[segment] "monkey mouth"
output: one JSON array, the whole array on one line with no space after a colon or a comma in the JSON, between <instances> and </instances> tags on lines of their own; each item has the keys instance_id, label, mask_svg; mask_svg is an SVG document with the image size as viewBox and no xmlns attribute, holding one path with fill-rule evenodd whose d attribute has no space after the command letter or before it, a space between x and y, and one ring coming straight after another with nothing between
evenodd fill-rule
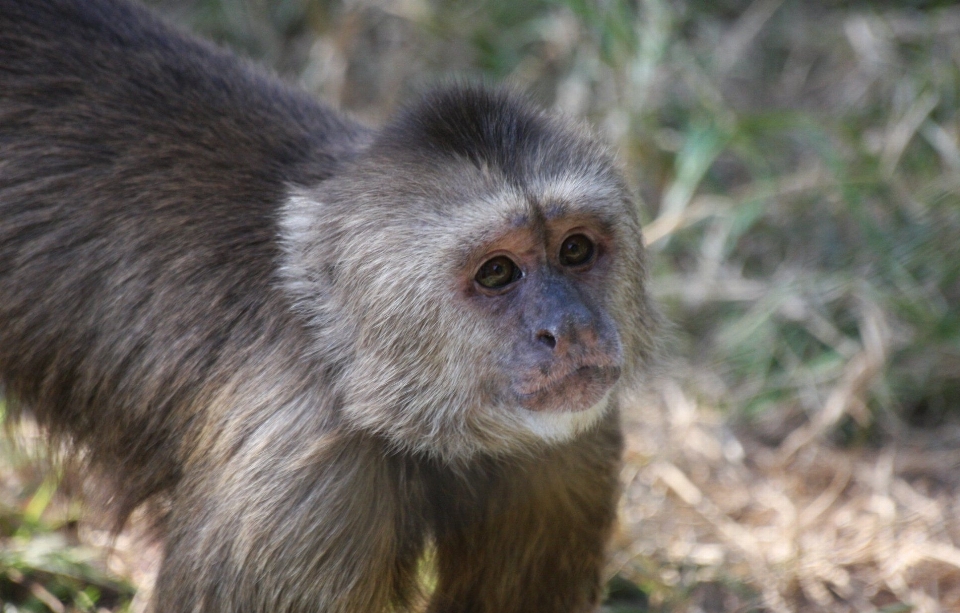
<instances>
[{"instance_id":1,"label":"monkey mouth","mask_svg":"<svg viewBox=\"0 0 960 613\"><path fill-rule=\"evenodd\" d=\"M620 368L616 366L584 365L558 375L530 377L515 385L515 394L521 406L528 410L536 412L577 412L586 410L597 404L617 381L620 376Z\"/></svg>"}]
</instances>

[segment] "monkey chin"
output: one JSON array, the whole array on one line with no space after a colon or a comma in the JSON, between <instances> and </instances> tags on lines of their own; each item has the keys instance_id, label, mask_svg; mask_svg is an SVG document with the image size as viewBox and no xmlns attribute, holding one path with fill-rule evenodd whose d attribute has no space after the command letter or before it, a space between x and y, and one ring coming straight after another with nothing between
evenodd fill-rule
<instances>
[{"instance_id":1,"label":"monkey chin","mask_svg":"<svg viewBox=\"0 0 960 613\"><path fill-rule=\"evenodd\" d=\"M616 367L588 367L580 369L540 387L523 389L524 394L518 390L516 396L519 406L517 410L528 431L546 442L561 442L572 438L596 424L607 411L612 393L620 375L620 369Z\"/></svg>"},{"instance_id":2,"label":"monkey chin","mask_svg":"<svg viewBox=\"0 0 960 613\"><path fill-rule=\"evenodd\" d=\"M519 408L519 416L528 432L547 443L561 443L572 439L596 425L607 412L614 390L611 385L598 401L585 409L581 408L549 411L534 411L524 408Z\"/></svg>"}]
</instances>

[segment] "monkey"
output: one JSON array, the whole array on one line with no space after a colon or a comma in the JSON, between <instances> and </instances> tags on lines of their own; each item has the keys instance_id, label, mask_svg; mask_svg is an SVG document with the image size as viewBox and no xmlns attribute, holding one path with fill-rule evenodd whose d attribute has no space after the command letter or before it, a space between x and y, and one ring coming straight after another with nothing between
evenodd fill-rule
<instances>
[{"instance_id":1,"label":"monkey","mask_svg":"<svg viewBox=\"0 0 960 613\"><path fill-rule=\"evenodd\" d=\"M646 287L646 260L636 203L613 154L588 127L540 108L511 89L467 82L440 84L404 106L381 127L369 127L126 0L0 0L0 377L11 420L32 416L68 461L109 485L111 520L119 529L139 508L163 540L163 556L150 606L157 613L374 613L425 609L431 613L581 613L599 607L605 550L615 522L621 449L620 396L643 385L656 351L657 314ZM436 580L425 589L419 567L430 562Z\"/></svg>"}]
</instances>

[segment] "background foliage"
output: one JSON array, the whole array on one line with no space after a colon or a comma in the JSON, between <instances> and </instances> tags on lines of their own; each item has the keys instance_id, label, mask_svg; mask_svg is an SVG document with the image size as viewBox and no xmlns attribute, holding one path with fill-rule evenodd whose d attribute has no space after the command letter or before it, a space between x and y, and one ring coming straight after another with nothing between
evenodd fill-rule
<instances>
[{"instance_id":1,"label":"background foliage","mask_svg":"<svg viewBox=\"0 0 960 613\"><path fill-rule=\"evenodd\" d=\"M151 0L167 17L262 62L331 103L371 122L383 121L398 104L449 75L510 82L548 106L590 121L619 152L627 175L639 195L654 267L651 285L671 323L665 381L627 419L637 433L627 458L625 528L611 610L825 610L848 611L947 610L960 600L956 587L960 556L943 549L932 573L921 565L891 572L878 554L817 567L800 531L783 560L758 544L755 553L739 551L722 527L739 526L748 533L769 525L758 507L723 503L738 487L758 505L757 483L775 483L789 500L819 500L841 528L863 535L861 496L878 496L878 489L859 489L858 470L870 471L891 449L917 466L892 462L890 488L901 482L939 506L923 535L950 549L958 537L954 526L943 523L958 490L950 469L960 466L960 437L955 426L960 400L960 13L950 2L863 2L779 0L454 0L336 1L316 0ZM129 588L95 572L68 536L75 519L67 504L48 504L52 486L20 465L11 474L0 514L0 594L7 611L111 610L129 597ZM714 460L663 451L645 443L644 433L677 429L684 406L721 452ZM658 495L697 511L688 526L662 525L653 511L644 523L677 534L661 547L629 518ZM717 555L675 553L685 542L722 547ZM892 527L917 508L892 495ZM738 472L737 483L713 492L727 466ZM776 469L763 462L765 450L780 454ZM845 550L838 544L822 556L836 558ZM851 478L835 481L848 460ZM883 539L870 537L865 552Z\"/></svg>"}]
</instances>

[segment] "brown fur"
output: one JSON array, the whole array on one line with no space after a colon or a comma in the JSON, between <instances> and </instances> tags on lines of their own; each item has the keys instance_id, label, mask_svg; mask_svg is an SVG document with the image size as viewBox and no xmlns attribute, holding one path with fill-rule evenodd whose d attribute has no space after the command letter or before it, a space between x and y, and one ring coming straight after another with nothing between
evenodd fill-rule
<instances>
[{"instance_id":1,"label":"brown fur","mask_svg":"<svg viewBox=\"0 0 960 613\"><path fill-rule=\"evenodd\" d=\"M116 0L0 0L0 375L14 415L27 410L86 467L112 479L117 522L145 504L166 536L166 552L153 606L159 611L367 613L406 608L417 596L417 565L428 542L435 544L438 584L429 606L431 613L579 612L593 609L599 597L604 545L614 519L620 445L616 400L620 390L640 383L651 353L655 317L644 290L642 241L633 203L609 155L586 130L533 108L514 95L472 87L452 87L430 94L377 132L360 126L209 45L177 33L142 9ZM496 253L507 253L523 266L524 281L500 293L484 293L473 281L477 267ZM565 235L585 232L597 245L597 259L582 270L565 270L551 259ZM516 390L538 392L522 408Z\"/></svg>"}]
</instances>

